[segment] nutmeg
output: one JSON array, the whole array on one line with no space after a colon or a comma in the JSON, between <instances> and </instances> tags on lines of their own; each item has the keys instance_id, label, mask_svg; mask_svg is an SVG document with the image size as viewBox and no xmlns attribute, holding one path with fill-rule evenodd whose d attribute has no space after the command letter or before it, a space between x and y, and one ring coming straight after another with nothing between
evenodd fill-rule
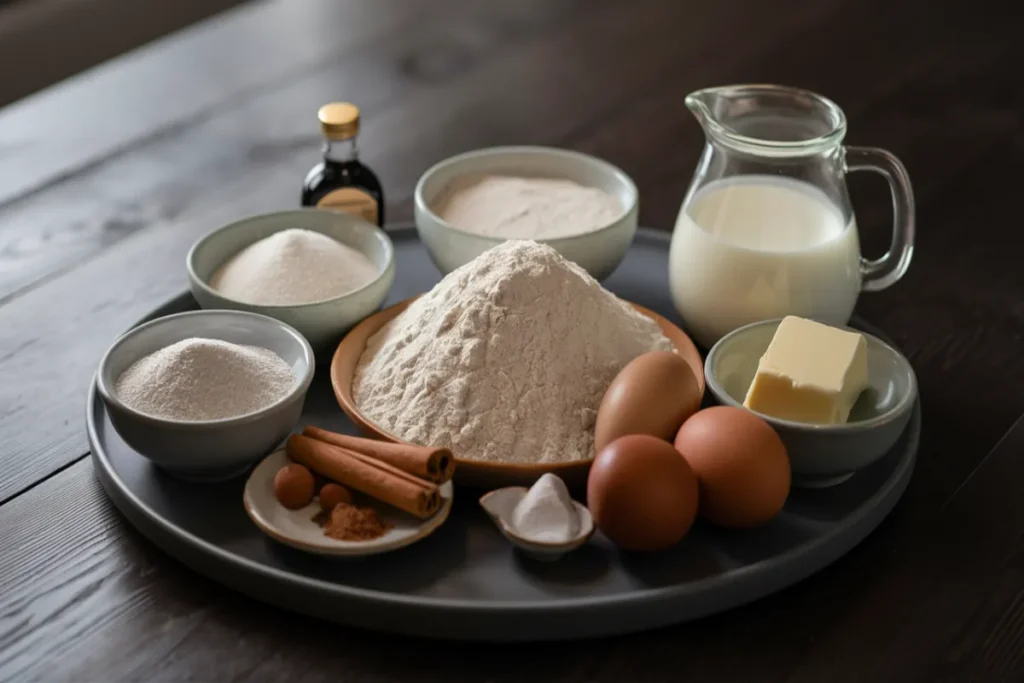
<instances>
[{"instance_id":1,"label":"nutmeg","mask_svg":"<svg viewBox=\"0 0 1024 683\"><path fill-rule=\"evenodd\" d=\"M326 484L320 489L319 498L320 505L322 510L329 512L341 502L352 504L352 497L348 489L336 483L331 482Z\"/></svg>"},{"instance_id":2,"label":"nutmeg","mask_svg":"<svg viewBox=\"0 0 1024 683\"><path fill-rule=\"evenodd\" d=\"M314 478L310 470L301 464L291 463L281 468L274 477L274 494L278 501L285 507L291 509L300 509L311 502L314 492Z\"/></svg>"}]
</instances>

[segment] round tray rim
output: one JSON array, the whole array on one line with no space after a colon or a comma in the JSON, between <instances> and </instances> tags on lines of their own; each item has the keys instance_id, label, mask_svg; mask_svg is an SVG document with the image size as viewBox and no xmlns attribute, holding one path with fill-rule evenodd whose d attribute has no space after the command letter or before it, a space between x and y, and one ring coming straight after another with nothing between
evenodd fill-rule
<instances>
[{"instance_id":1,"label":"round tray rim","mask_svg":"<svg viewBox=\"0 0 1024 683\"><path fill-rule=\"evenodd\" d=\"M117 495L112 497L116 504L124 497L140 513L167 533L180 537L224 561L258 573L344 596L379 601L412 608L442 609L452 611L522 611L529 612L579 608L586 609L618 604L662 600L667 597L680 597L697 592L712 584L721 587L736 583L750 574L784 569L793 561L793 557L806 554L808 545L814 548L828 545L842 535L839 529L763 562L734 569L727 574L665 587L644 589L604 596L521 601L477 601L451 598L413 597L381 591L348 586L297 575L231 553L168 522L127 488L112 466L100 442L96 431L93 412L97 407L102 410L93 381L89 394L88 434L93 460L102 470L101 482L108 493L113 493L108 486L115 486ZM878 521L859 538L848 545L850 549L878 525L899 499L909 480L915 458L911 455L903 458L893 475L851 515L861 519L881 510L880 503L891 498ZM918 401L909 428L908 454L916 454L920 433L920 405ZM813 567L805 576L829 564L830 560ZM793 580L783 583L788 586L804 577L794 575Z\"/></svg>"},{"instance_id":2,"label":"round tray rim","mask_svg":"<svg viewBox=\"0 0 1024 683\"><path fill-rule=\"evenodd\" d=\"M898 462L873 494L846 517L848 523L795 548L764 561L700 580L656 588L636 589L608 595L520 601L487 601L403 595L385 591L355 587L303 576L232 553L168 522L127 487L110 461L97 431L97 417L103 419L104 407L98 397L94 378L87 397L86 414L87 431L95 472L108 497L136 528L164 551L205 576L254 598L280 607L374 630L419 636L491 641L546 641L614 635L678 623L734 608L784 589L823 569L857 545L883 521L900 499L911 479L921 435L921 405L918 397L909 424L898 445L901 449ZM252 587L257 582L283 583L291 594L310 591L325 593L354 607L365 607L391 615L428 616L440 611L455 616L493 617L497 614L537 617L570 615L576 632L555 632L552 627L531 635L492 625L490 631L474 627L476 622L433 622L419 629L414 621L382 621L367 615L328 613L318 604L298 605ZM636 240L666 244L671 237L659 231L640 227ZM710 605L707 598L692 608L686 601L688 597L706 598L709 584L729 597ZM150 311L144 321L180 303L189 295L185 291ZM393 239L416 239L415 229L407 226L388 230ZM245 582L226 579L223 567L240 573ZM813 551L807 561L793 567L793 556L807 554L809 546ZM651 606L642 618L625 610ZM888 339L875 328L865 324L867 330ZM576 619L589 616L602 617L582 622ZM218 570L211 569L211 559Z\"/></svg>"}]
</instances>

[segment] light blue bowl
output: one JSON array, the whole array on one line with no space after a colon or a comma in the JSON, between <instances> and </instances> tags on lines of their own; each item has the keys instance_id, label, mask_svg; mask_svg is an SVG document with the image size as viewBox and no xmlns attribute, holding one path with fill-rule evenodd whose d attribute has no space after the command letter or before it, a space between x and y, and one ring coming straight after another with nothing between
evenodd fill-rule
<instances>
[{"instance_id":1,"label":"light blue bowl","mask_svg":"<svg viewBox=\"0 0 1024 683\"><path fill-rule=\"evenodd\" d=\"M780 419L753 411L769 423L781 437L789 456L794 485L808 487L832 486L846 480L855 472L875 462L892 448L909 422L917 396L917 381L909 361L896 349L871 334L851 327L845 329L862 334L867 342L869 385L854 404L848 423L839 425L807 424ZM767 349L781 321L777 319L748 324L726 335L713 346L705 361L706 386L719 404L743 408L743 402L756 373L760 358Z\"/></svg>"},{"instance_id":2,"label":"light blue bowl","mask_svg":"<svg viewBox=\"0 0 1024 683\"><path fill-rule=\"evenodd\" d=\"M192 294L203 309L231 309L267 315L294 327L307 339L318 355L332 353L345 332L366 317L378 310L386 298L393 283L395 270L393 245L386 233L378 227L362 219L343 212L310 208L292 210L254 216L224 226L199 239L187 254L186 265ZM246 247L273 234L291 228L300 228L324 234L363 253L378 270L378 277L359 289L335 298L306 304L290 305L259 305L242 302L225 297L210 287L209 282L215 271L230 258Z\"/></svg>"}]
</instances>

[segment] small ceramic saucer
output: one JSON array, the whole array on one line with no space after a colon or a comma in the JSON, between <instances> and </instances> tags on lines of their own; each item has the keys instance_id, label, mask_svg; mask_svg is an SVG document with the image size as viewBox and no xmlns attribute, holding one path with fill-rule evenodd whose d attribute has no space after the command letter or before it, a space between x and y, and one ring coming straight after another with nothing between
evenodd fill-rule
<instances>
[{"instance_id":1,"label":"small ceramic saucer","mask_svg":"<svg viewBox=\"0 0 1024 683\"><path fill-rule=\"evenodd\" d=\"M328 537L313 519L320 510L317 500L299 510L290 510L282 506L274 496L273 481L276 474L289 460L284 450L279 450L266 457L252 472L245 486L243 500L246 512L259 529L278 542L305 551L326 556L363 556L388 552L404 547L428 536L443 524L450 513L453 497L453 486L450 481L440 486L441 507L432 517L422 520L381 502L365 498L355 503L375 508L382 519L392 525L391 529L379 538L357 542L339 540Z\"/></svg>"},{"instance_id":2,"label":"small ceramic saucer","mask_svg":"<svg viewBox=\"0 0 1024 683\"><path fill-rule=\"evenodd\" d=\"M517 534L508 522L515 507L528 491L527 487L506 487L489 492L480 498L480 504L506 538L523 551L538 560L553 561L586 543L593 534L595 529L591 515L587 507L573 500L580 521L580 532L577 537L563 543L534 541Z\"/></svg>"}]
</instances>

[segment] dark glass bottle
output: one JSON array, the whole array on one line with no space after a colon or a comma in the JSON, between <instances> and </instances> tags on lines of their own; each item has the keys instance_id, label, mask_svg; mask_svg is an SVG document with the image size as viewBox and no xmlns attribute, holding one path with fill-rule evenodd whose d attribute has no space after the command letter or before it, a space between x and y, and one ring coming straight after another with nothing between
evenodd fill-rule
<instances>
[{"instance_id":1,"label":"dark glass bottle","mask_svg":"<svg viewBox=\"0 0 1024 683\"><path fill-rule=\"evenodd\" d=\"M384 199L382 187L375 173L368 167L359 161L356 142L359 129L359 109L353 104L339 102L327 104L320 108L318 115L325 140L323 161L314 166L307 175L303 186L301 202L303 206L325 207L347 212L379 225L384 225Z\"/></svg>"}]
</instances>

